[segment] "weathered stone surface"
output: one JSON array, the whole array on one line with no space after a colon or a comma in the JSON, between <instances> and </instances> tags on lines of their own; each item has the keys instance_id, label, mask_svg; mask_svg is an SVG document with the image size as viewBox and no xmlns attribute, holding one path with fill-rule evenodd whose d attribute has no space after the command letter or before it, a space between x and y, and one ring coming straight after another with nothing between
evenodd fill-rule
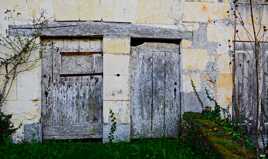
<instances>
[{"instance_id":1,"label":"weathered stone surface","mask_svg":"<svg viewBox=\"0 0 268 159\"><path fill-rule=\"evenodd\" d=\"M138 38L147 38L168 39L191 39L193 33L177 29L163 28L159 27L142 25L122 23L118 23L96 22L54 22L49 24L47 28L42 31L42 36L45 37L75 37L73 36L80 37L114 35L128 36ZM20 26L10 26L10 31L9 29L11 35L17 33L26 34L30 35L33 30L32 25L22 25Z\"/></svg>"},{"instance_id":2,"label":"weathered stone surface","mask_svg":"<svg viewBox=\"0 0 268 159\"><path fill-rule=\"evenodd\" d=\"M104 72L104 76L109 75L119 75L128 76L129 74L129 55L123 54L104 54L103 57L104 63L103 61Z\"/></svg>"},{"instance_id":3,"label":"weathered stone surface","mask_svg":"<svg viewBox=\"0 0 268 159\"><path fill-rule=\"evenodd\" d=\"M145 0L147 1L141 0L137 0L138 2L136 12L137 12L137 16L135 22L135 23L144 24L175 24L181 21L182 9L182 0L157 0L159 1L151 0Z\"/></svg>"},{"instance_id":4,"label":"weathered stone surface","mask_svg":"<svg viewBox=\"0 0 268 159\"><path fill-rule=\"evenodd\" d=\"M180 45L182 49L189 48L193 47L192 46L192 41L188 40L182 40Z\"/></svg>"},{"instance_id":5,"label":"weathered stone surface","mask_svg":"<svg viewBox=\"0 0 268 159\"><path fill-rule=\"evenodd\" d=\"M217 22L213 24L208 24L207 29L207 37L209 42L228 42L228 40L232 40L233 38L234 29L232 25L227 23L227 24L221 22Z\"/></svg>"},{"instance_id":6,"label":"weathered stone surface","mask_svg":"<svg viewBox=\"0 0 268 159\"><path fill-rule=\"evenodd\" d=\"M231 99L232 93L232 75L231 73L220 73L217 80L217 91L216 98L220 105L226 108L226 107L230 107L232 104L232 97Z\"/></svg>"},{"instance_id":7,"label":"weathered stone surface","mask_svg":"<svg viewBox=\"0 0 268 159\"><path fill-rule=\"evenodd\" d=\"M103 40L103 50L104 54L129 54L130 52L130 37L104 37Z\"/></svg>"},{"instance_id":8,"label":"weathered stone surface","mask_svg":"<svg viewBox=\"0 0 268 159\"><path fill-rule=\"evenodd\" d=\"M103 106L103 122L105 123L109 123L110 121L110 110L112 110L114 114L115 112L116 122L119 124L126 123L124 124L129 123L130 125L130 105L129 101L104 101Z\"/></svg>"},{"instance_id":9,"label":"weathered stone surface","mask_svg":"<svg viewBox=\"0 0 268 159\"><path fill-rule=\"evenodd\" d=\"M129 100L129 76L127 75L116 74L114 75L104 75L103 78L104 83L103 88L104 92L103 93L103 99L106 100Z\"/></svg>"},{"instance_id":10,"label":"weathered stone surface","mask_svg":"<svg viewBox=\"0 0 268 159\"><path fill-rule=\"evenodd\" d=\"M184 2L183 5L183 11L184 9L183 17L183 21L190 22L209 22L214 20L218 20L227 18L227 11L229 8L229 4L227 3L218 3L200 2ZM188 12L191 11L193 12Z\"/></svg>"},{"instance_id":11,"label":"weathered stone surface","mask_svg":"<svg viewBox=\"0 0 268 159\"><path fill-rule=\"evenodd\" d=\"M130 124L116 124L116 130L114 134L113 133L114 137L114 141L112 142L128 141L130 140ZM103 129L103 141L104 143L109 142L109 136L108 138L110 131L111 133L111 123L107 124L104 124Z\"/></svg>"},{"instance_id":12,"label":"weathered stone surface","mask_svg":"<svg viewBox=\"0 0 268 159\"><path fill-rule=\"evenodd\" d=\"M207 50L203 49L182 49L182 66L184 70L205 70L207 65L208 59L209 61L209 56L207 52Z\"/></svg>"},{"instance_id":13,"label":"weathered stone surface","mask_svg":"<svg viewBox=\"0 0 268 159\"><path fill-rule=\"evenodd\" d=\"M25 124L24 127L24 141L29 142L41 142L42 140L42 128L40 123L34 123L32 124Z\"/></svg>"}]
</instances>

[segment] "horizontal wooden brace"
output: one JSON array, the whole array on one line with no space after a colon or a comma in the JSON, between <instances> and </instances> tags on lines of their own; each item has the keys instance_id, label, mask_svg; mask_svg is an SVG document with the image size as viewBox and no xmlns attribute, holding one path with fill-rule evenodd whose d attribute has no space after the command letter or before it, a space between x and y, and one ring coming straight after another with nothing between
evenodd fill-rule
<instances>
[{"instance_id":1,"label":"horizontal wooden brace","mask_svg":"<svg viewBox=\"0 0 268 159\"><path fill-rule=\"evenodd\" d=\"M85 73L83 74L60 74L60 77L73 77L86 76L103 76L103 73Z\"/></svg>"}]
</instances>

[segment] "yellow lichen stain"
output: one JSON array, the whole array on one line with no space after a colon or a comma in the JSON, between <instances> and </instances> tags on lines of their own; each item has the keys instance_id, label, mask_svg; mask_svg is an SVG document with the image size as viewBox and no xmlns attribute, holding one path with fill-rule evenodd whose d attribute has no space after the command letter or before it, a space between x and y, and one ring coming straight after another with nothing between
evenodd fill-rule
<instances>
[{"instance_id":1,"label":"yellow lichen stain","mask_svg":"<svg viewBox=\"0 0 268 159\"><path fill-rule=\"evenodd\" d=\"M230 90L228 89L232 89L232 84L233 86L232 81L232 74L230 73L223 73L221 74L220 74L217 80L217 88L224 88Z\"/></svg>"},{"instance_id":2,"label":"yellow lichen stain","mask_svg":"<svg viewBox=\"0 0 268 159\"><path fill-rule=\"evenodd\" d=\"M201 8L202 11L207 12L208 10L208 6L205 4L203 4Z\"/></svg>"},{"instance_id":3,"label":"yellow lichen stain","mask_svg":"<svg viewBox=\"0 0 268 159\"><path fill-rule=\"evenodd\" d=\"M229 107L230 107L230 106L232 103L232 97L230 96L226 96L225 98L226 104L227 102ZM228 108L228 109L229 109L229 108Z\"/></svg>"}]
</instances>

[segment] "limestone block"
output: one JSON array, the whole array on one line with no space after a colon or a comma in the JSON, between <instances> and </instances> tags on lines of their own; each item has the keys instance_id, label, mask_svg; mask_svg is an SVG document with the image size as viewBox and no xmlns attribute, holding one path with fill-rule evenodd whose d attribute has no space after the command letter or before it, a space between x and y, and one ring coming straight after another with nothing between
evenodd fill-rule
<instances>
[{"instance_id":1,"label":"limestone block","mask_svg":"<svg viewBox=\"0 0 268 159\"><path fill-rule=\"evenodd\" d=\"M216 20L228 18L228 14L227 12L230 8L228 3L217 3L199 2L184 2L183 5L183 21L190 22L209 22L213 20Z\"/></svg>"},{"instance_id":2,"label":"limestone block","mask_svg":"<svg viewBox=\"0 0 268 159\"><path fill-rule=\"evenodd\" d=\"M111 109L114 114L115 112L116 122L119 123L130 123L130 105L129 101L104 101L103 106L103 117L104 123L109 123L111 119L110 118L110 111Z\"/></svg>"},{"instance_id":3,"label":"limestone block","mask_svg":"<svg viewBox=\"0 0 268 159\"><path fill-rule=\"evenodd\" d=\"M23 101L36 100L40 100L41 98L41 67L39 62L32 70L23 72L19 74L18 73L17 82L17 99Z\"/></svg>"},{"instance_id":4,"label":"limestone block","mask_svg":"<svg viewBox=\"0 0 268 159\"><path fill-rule=\"evenodd\" d=\"M184 92L182 93L183 103L182 112L200 112L202 111L202 107L196 96L197 95L193 92ZM204 95L205 95L204 92L198 92L203 100L205 98Z\"/></svg>"},{"instance_id":5,"label":"limestone block","mask_svg":"<svg viewBox=\"0 0 268 159\"><path fill-rule=\"evenodd\" d=\"M229 109L232 105L232 90L228 90L220 88L218 90L217 88L217 92L216 99L220 106L224 108L229 110Z\"/></svg>"},{"instance_id":6,"label":"limestone block","mask_svg":"<svg viewBox=\"0 0 268 159\"><path fill-rule=\"evenodd\" d=\"M209 56L207 52L207 50L203 49L182 49L182 66L184 70L205 70L207 65L208 59L209 61Z\"/></svg>"},{"instance_id":7,"label":"limestone block","mask_svg":"<svg viewBox=\"0 0 268 159\"><path fill-rule=\"evenodd\" d=\"M75 0L54 0L53 3L54 17L55 19L60 21L75 20L79 20L79 1Z\"/></svg>"},{"instance_id":8,"label":"limestone block","mask_svg":"<svg viewBox=\"0 0 268 159\"><path fill-rule=\"evenodd\" d=\"M219 75L217 79L217 88L223 88L227 90L232 90L232 73L223 73L219 74Z\"/></svg>"},{"instance_id":9,"label":"limestone block","mask_svg":"<svg viewBox=\"0 0 268 159\"><path fill-rule=\"evenodd\" d=\"M232 100L232 90L233 86L232 81L232 73L220 73L216 82L217 92L217 100L221 105L226 106L231 105Z\"/></svg>"},{"instance_id":10,"label":"limestone block","mask_svg":"<svg viewBox=\"0 0 268 159\"><path fill-rule=\"evenodd\" d=\"M129 80L129 76L117 75L106 75L108 76L103 76L104 85L103 88L103 96L104 100L129 100L129 93L130 89Z\"/></svg>"},{"instance_id":11,"label":"limestone block","mask_svg":"<svg viewBox=\"0 0 268 159\"><path fill-rule=\"evenodd\" d=\"M192 47L192 41L188 40L182 40L180 46L182 48L188 48Z\"/></svg>"},{"instance_id":12,"label":"limestone block","mask_svg":"<svg viewBox=\"0 0 268 159\"><path fill-rule=\"evenodd\" d=\"M117 124L116 126L116 130L113 135L114 135L114 141L112 142L128 141L130 140L130 124ZM103 129L103 142L105 143L109 142L109 135L111 128L111 124L104 124Z\"/></svg>"},{"instance_id":13,"label":"limestone block","mask_svg":"<svg viewBox=\"0 0 268 159\"><path fill-rule=\"evenodd\" d=\"M179 21L181 21L181 1L175 0L157 0L159 1L151 0L138 0L137 15L136 23L149 24L173 24Z\"/></svg>"},{"instance_id":14,"label":"limestone block","mask_svg":"<svg viewBox=\"0 0 268 159\"><path fill-rule=\"evenodd\" d=\"M224 23L219 22L221 23L212 23L208 24L207 29L207 37L209 42L217 42L224 43L228 42L228 40L233 40L234 30L233 26L229 25L229 26L224 24Z\"/></svg>"},{"instance_id":15,"label":"limestone block","mask_svg":"<svg viewBox=\"0 0 268 159\"><path fill-rule=\"evenodd\" d=\"M183 74L182 77L182 89L183 89L182 91L186 93L191 92L193 92L193 89L191 81L192 79L193 81L197 91L200 91L201 89L201 84L202 80L200 76L200 73L192 73L190 74Z\"/></svg>"},{"instance_id":16,"label":"limestone block","mask_svg":"<svg viewBox=\"0 0 268 159\"><path fill-rule=\"evenodd\" d=\"M136 16L137 6L137 0L102 0L101 3L101 8L103 9L99 9L100 14L103 20L106 21L126 22L133 22Z\"/></svg>"},{"instance_id":17,"label":"limestone block","mask_svg":"<svg viewBox=\"0 0 268 159\"><path fill-rule=\"evenodd\" d=\"M104 37L103 42L103 51L104 53L115 54L129 54L130 52L130 38L128 37Z\"/></svg>"},{"instance_id":18,"label":"limestone block","mask_svg":"<svg viewBox=\"0 0 268 159\"><path fill-rule=\"evenodd\" d=\"M40 120L41 114L41 102L23 101L8 101L3 107L3 111L8 114L13 114L12 118L12 122L13 122L15 126L19 126L21 124L37 122Z\"/></svg>"},{"instance_id":19,"label":"limestone block","mask_svg":"<svg viewBox=\"0 0 268 159\"><path fill-rule=\"evenodd\" d=\"M232 71L232 67L231 63L232 61L230 56L228 55L230 54L218 54L217 61L217 67L219 72L222 73L231 73Z\"/></svg>"},{"instance_id":20,"label":"limestone block","mask_svg":"<svg viewBox=\"0 0 268 159\"><path fill-rule=\"evenodd\" d=\"M232 50L233 52L233 42L231 41L226 41L218 43L218 45L216 51L217 54L229 54Z\"/></svg>"},{"instance_id":21,"label":"limestone block","mask_svg":"<svg viewBox=\"0 0 268 159\"><path fill-rule=\"evenodd\" d=\"M116 75L118 74L126 76L129 75L129 55L124 55L108 54L104 54L103 60L103 64L104 70L103 69L104 75Z\"/></svg>"},{"instance_id":22,"label":"limestone block","mask_svg":"<svg viewBox=\"0 0 268 159\"><path fill-rule=\"evenodd\" d=\"M85 0L75 0L77 4L79 9L78 14L80 20L100 20L102 18L101 15L102 12L105 12L102 7L100 2L102 2L103 1L95 0L89 0L91 1Z\"/></svg>"},{"instance_id":23,"label":"limestone block","mask_svg":"<svg viewBox=\"0 0 268 159\"><path fill-rule=\"evenodd\" d=\"M24 141L29 142L41 142L42 140L42 127L40 123L34 123L32 124L25 124L24 127Z\"/></svg>"},{"instance_id":24,"label":"limestone block","mask_svg":"<svg viewBox=\"0 0 268 159\"><path fill-rule=\"evenodd\" d=\"M185 27L187 31L196 31L199 27L199 23L193 22L183 22L183 26Z\"/></svg>"}]
</instances>

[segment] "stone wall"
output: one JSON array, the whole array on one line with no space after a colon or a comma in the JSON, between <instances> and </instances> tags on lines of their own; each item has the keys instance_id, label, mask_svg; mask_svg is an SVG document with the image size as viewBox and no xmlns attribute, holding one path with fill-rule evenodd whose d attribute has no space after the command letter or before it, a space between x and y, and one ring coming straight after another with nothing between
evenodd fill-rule
<instances>
[{"instance_id":1,"label":"stone wall","mask_svg":"<svg viewBox=\"0 0 268 159\"><path fill-rule=\"evenodd\" d=\"M90 0L70 0L0 0L0 25L1 31L3 34L8 24L14 24L8 22L4 12L8 9L19 11L23 14L16 19L16 24L29 24L32 17L36 16L43 12L50 22L55 21L97 21L124 22L138 24L151 25L163 28L174 28L190 32L194 33L191 39L181 40L182 79L183 111L200 111L201 107L193 91L191 84L191 79L193 80L200 95L206 106L211 104L205 96L205 89L208 89L212 96L216 98L220 105L227 109L231 110L232 100L232 65L231 61L232 41L234 32L231 8L231 2L227 0L126 0ZM130 40L128 36L119 36L104 36L103 40L104 64L104 94L103 109L104 129L103 134L105 140L109 132L109 110L112 109L115 113L117 117L119 126L115 136L119 139L129 140L130 121L129 72ZM14 114L13 121L16 125L23 124L14 137L18 140L23 139L23 125L28 124L39 123L41 114L40 111L41 88L40 81L40 65L33 70L20 74L13 86L12 91L4 108L5 112ZM267 9L263 9L261 15L267 15ZM246 38L245 33L241 32L240 37ZM267 18L263 18L263 23L267 24ZM247 11L240 10L247 15ZM250 26L247 22L246 28Z\"/></svg>"}]
</instances>

